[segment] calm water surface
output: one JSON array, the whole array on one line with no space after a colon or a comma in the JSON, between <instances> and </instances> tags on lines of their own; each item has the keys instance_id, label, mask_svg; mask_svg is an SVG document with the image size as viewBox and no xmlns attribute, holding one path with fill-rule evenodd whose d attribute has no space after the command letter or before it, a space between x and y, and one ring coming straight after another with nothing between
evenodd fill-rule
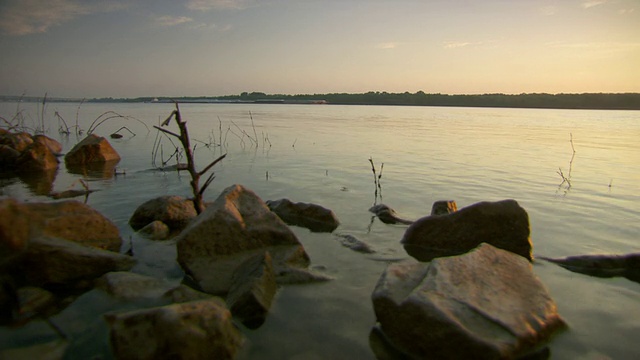
<instances>
[{"instance_id":1,"label":"calm water surface","mask_svg":"<svg viewBox=\"0 0 640 360\"><path fill-rule=\"evenodd\" d=\"M369 345L369 332L375 321L370 295L387 263L379 259L407 258L399 242L407 226L386 225L373 218L367 209L376 202L388 204L408 219L428 215L434 200L455 199L459 208L481 201L515 198L529 213L535 255L553 257L588 254L620 254L640 251L640 141L640 111L604 111L312 105L184 104L180 107L196 146L196 160L201 168L225 151L229 156L214 168L217 177L204 196L213 201L222 189L235 183L244 184L265 200L283 198L320 204L333 210L342 222L336 233L354 235L376 249L376 256L359 254L342 247L333 235L312 233L305 229L292 227L316 265L336 278L329 283L281 287L267 322L259 330L244 330L248 340L242 359L275 359L374 358ZM640 285L622 278L600 279L569 272L540 260L533 267L551 293L571 328L550 343L552 358L627 359L640 357ZM125 125L137 135L110 141L123 158L118 166L127 175L115 177L91 177L90 187L97 190L87 202L115 222L126 241L130 239L139 262L134 271L179 282L183 275L175 262L175 243L149 241L137 236L126 223L137 206L150 198L168 194L190 196L189 177L171 172L150 171L156 130L149 132L139 122L115 120L100 125L95 133L105 136ZM74 339L68 358L110 356L102 313L132 306L115 302L93 290L52 320ZM100 113L111 110L138 119L152 127L174 110L171 104L83 104L78 113L78 124L85 130ZM67 190L83 175L69 174L62 163L53 183L33 183L15 178L1 180L0 196L10 196L26 201L46 201L45 192ZM47 326L36 322L18 330L0 329L0 346L35 343L56 337ZM58 138L55 110L71 125L75 124L77 104L47 104L45 116L49 136ZM34 104L23 104L26 126L35 127L41 110ZM383 162L381 199L375 198L370 156L379 172ZM16 103L0 104L0 115L10 119L16 112ZM60 139L67 152L78 140L75 135ZM173 148L165 138L162 147L166 158ZM557 173L559 168L571 181L570 188ZM242 132L258 138L257 147Z\"/></svg>"}]
</instances>

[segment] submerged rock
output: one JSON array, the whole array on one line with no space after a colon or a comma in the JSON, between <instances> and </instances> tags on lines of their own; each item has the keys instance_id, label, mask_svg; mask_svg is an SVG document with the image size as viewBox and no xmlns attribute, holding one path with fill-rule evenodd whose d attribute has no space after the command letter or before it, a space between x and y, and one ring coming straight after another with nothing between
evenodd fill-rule
<instances>
[{"instance_id":1,"label":"submerged rock","mask_svg":"<svg viewBox=\"0 0 640 360\"><path fill-rule=\"evenodd\" d=\"M56 169L59 163L58 159L44 143L40 142L34 142L22 151L20 155L16 160L16 166L20 172L41 172Z\"/></svg>"},{"instance_id":2,"label":"submerged rock","mask_svg":"<svg viewBox=\"0 0 640 360\"><path fill-rule=\"evenodd\" d=\"M453 200L441 200L433 203L432 208L431 215L446 215L454 212L457 211L457 205L455 201Z\"/></svg>"},{"instance_id":3,"label":"submerged rock","mask_svg":"<svg viewBox=\"0 0 640 360\"><path fill-rule=\"evenodd\" d=\"M410 261L390 265L382 275L372 295L372 299L376 316L384 333L395 346L417 358L456 358L495 359L516 358L533 352L549 340L554 333L566 327L545 287L533 273L529 262L522 257L483 243L476 249L464 255L438 258L429 263Z\"/></svg>"},{"instance_id":4,"label":"submerged rock","mask_svg":"<svg viewBox=\"0 0 640 360\"><path fill-rule=\"evenodd\" d=\"M91 163L97 163L116 162L121 159L119 155L104 137L100 137L94 134L90 134L73 147L65 156L65 163L68 165L87 165Z\"/></svg>"},{"instance_id":5,"label":"submerged rock","mask_svg":"<svg viewBox=\"0 0 640 360\"><path fill-rule=\"evenodd\" d=\"M633 281L640 283L640 253L634 253L623 255L592 255L574 256L563 258L553 258L539 257L542 259L556 264L571 271L597 277L601 277L605 278L621 276Z\"/></svg>"},{"instance_id":6,"label":"submerged rock","mask_svg":"<svg viewBox=\"0 0 640 360\"><path fill-rule=\"evenodd\" d=\"M367 254L371 254L376 253L368 244L364 242L352 235L346 234L336 234L336 236L342 245L354 251Z\"/></svg>"},{"instance_id":7,"label":"submerged rock","mask_svg":"<svg viewBox=\"0 0 640 360\"><path fill-rule=\"evenodd\" d=\"M405 225L414 223L413 221L401 218L396 214L395 210L384 204L379 204L370 208L369 211L375 214L383 223L388 224L405 224Z\"/></svg>"},{"instance_id":8,"label":"submerged rock","mask_svg":"<svg viewBox=\"0 0 640 360\"><path fill-rule=\"evenodd\" d=\"M234 358L243 342L242 335L232 322L231 312L215 300L201 300L147 309L115 314L109 314L105 316L110 328L110 340L113 353L117 359L230 359Z\"/></svg>"},{"instance_id":9,"label":"submerged rock","mask_svg":"<svg viewBox=\"0 0 640 360\"><path fill-rule=\"evenodd\" d=\"M168 226L172 231L181 231L197 214L192 200L179 196L162 196L147 201L139 206L134 212L129 221L130 226L135 230L139 230L152 222L157 220L162 222Z\"/></svg>"},{"instance_id":10,"label":"submerged rock","mask_svg":"<svg viewBox=\"0 0 640 360\"><path fill-rule=\"evenodd\" d=\"M269 210L265 203L253 192L239 185L233 185L224 190L218 198L211 204L183 230L177 238L178 262L185 271L205 291L212 294L227 293L231 287L233 275L237 268L250 258L268 251L272 257L274 270L278 281L281 273L286 273L289 268L306 268L309 264L309 257L295 235L279 217Z\"/></svg>"},{"instance_id":11,"label":"submerged rock","mask_svg":"<svg viewBox=\"0 0 640 360\"><path fill-rule=\"evenodd\" d=\"M496 247L513 252L531 261L533 257L528 214L515 200L504 200L496 202L482 202L474 204L447 215L427 216L418 220L407 229L401 241L406 251L412 256L420 261L429 261L436 257L462 254L476 247L481 243L488 243Z\"/></svg>"},{"instance_id":12,"label":"submerged rock","mask_svg":"<svg viewBox=\"0 0 640 360\"><path fill-rule=\"evenodd\" d=\"M148 224L137 232L148 238L154 240L164 240L170 237L170 229L164 222L157 220Z\"/></svg>"},{"instance_id":13,"label":"submerged rock","mask_svg":"<svg viewBox=\"0 0 640 360\"><path fill-rule=\"evenodd\" d=\"M275 212L286 224L304 227L314 232L331 232L339 226L339 221L334 212L319 205L299 202L294 203L288 199L282 199L278 200L265 202L273 212Z\"/></svg>"}]
</instances>

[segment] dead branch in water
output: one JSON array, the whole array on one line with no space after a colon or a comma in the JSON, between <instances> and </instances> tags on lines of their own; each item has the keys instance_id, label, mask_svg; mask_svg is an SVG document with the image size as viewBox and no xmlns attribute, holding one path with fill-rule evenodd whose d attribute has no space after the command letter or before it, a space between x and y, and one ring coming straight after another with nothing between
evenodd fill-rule
<instances>
[{"instance_id":1,"label":"dead branch in water","mask_svg":"<svg viewBox=\"0 0 640 360\"><path fill-rule=\"evenodd\" d=\"M176 108L161 125L164 126L168 126L172 118L174 117L179 128L180 135L170 131L154 126L156 128L164 133L169 134L176 137L180 140L182 147L187 159L187 170L192 178L190 183L194 197L193 200L195 209L198 214L202 213L205 208L204 203L202 199L203 193L213 180L215 178L214 173L210 174L201 189L199 183L201 177L216 164L226 157L226 154L223 154L208 165L200 172L196 171L193 153L190 143L186 121L183 122L178 103L176 101L175 106Z\"/></svg>"},{"instance_id":2,"label":"dead branch in water","mask_svg":"<svg viewBox=\"0 0 640 360\"><path fill-rule=\"evenodd\" d=\"M376 205L379 197L381 201L382 199L382 190L380 180L381 180L384 163L381 163L380 172L378 175L372 158L370 156L369 160L372 169L374 180L374 205Z\"/></svg>"},{"instance_id":3,"label":"dead branch in water","mask_svg":"<svg viewBox=\"0 0 640 360\"><path fill-rule=\"evenodd\" d=\"M570 190L572 185L571 182L571 177L572 167L576 152L574 147L572 133L570 133L570 142L572 150L572 154L571 158L569 162L569 166L567 175L565 175L561 167L557 172L557 174L561 176L562 182L559 184L558 189L560 189L566 183L566 187L565 191L569 191Z\"/></svg>"}]
</instances>

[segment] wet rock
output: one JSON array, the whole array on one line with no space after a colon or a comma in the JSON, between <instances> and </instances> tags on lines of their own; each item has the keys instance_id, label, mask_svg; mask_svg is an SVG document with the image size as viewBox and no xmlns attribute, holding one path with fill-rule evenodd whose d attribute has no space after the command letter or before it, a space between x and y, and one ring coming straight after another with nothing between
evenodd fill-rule
<instances>
[{"instance_id":1,"label":"wet rock","mask_svg":"<svg viewBox=\"0 0 640 360\"><path fill-rule=\"evenodd\" d=\"M289 284L305 284L319 282L324 282L333 280L334 278L328 275L312 270L305 268L289 267L291 268L279 269L276 275L276 279L278 284L282 285Z\"/></svg>"},{"instance_id":2,"label":"wet rock","mask_svg":"<svg viewBox=\"0 0 640 360\"><path fill-rule=\"evenodd\" d=\"M383 223L388 224L412 224L413 221L401 218L397 214L395 210L384 204L379 204L370 208L369 211L375 214Z\"/></svg>"},{"instance_id":3,"label":"wet rock","mask_svg":"<svg viewBox=\"0 0 640 360\"><path fill-rule=\"evenodd\" d=\"M0 199L0 268L21 255L26 251L30 234L29 218L29 214L25 207L15 200L16 199Z\"/></svg>"},{"instance_id":4,"label":"wet rock","mask_svg":"<svg viewBox=\"0 0 640 360\"><path fill-rule=\"evenodd\" d=\"M111 146L107 140L94 134L90 134L84 139L73 147L65 156L65 163L68 165L86 165L92 163L97 163L116 162L120 160L120 156Z\"/></svg>"},{"instance_id":5,"label":"wet rock","mask_svg":"<svg viewBox=\"0 0 640 360\"><path fill-rule=\"evenodd\" d=\"M453 200L441 200L433 203L432 208L431 215L446 215L454 212L457 211L457 205L455 201Z\"/></svg>"},{"instance_id":6,"label":"wet rock","mask_svg":"<svg viewBox=\"0 0 640 360\"><path fill-rule=\"evenodd\" d=\"M27 283L38 286L74 287L89 287L91 281L108 272L129 270L135 264L135 260L128 256L113 252L85 246L71 241L50 237L39 236L30 239L28 249L20 266Z\"/></svg>"},{"instance_id":7,"label":"wet rock","mask_svg":"<svg viewBox=\"0 0 640 360\"><path fill-rule=\"evenodd\" d=\"M382 275L372 295L375 313L383 331L391 342L397 347L417 358L459 358L492 359L516 358L534 351L549 340L552 335L567 326L557 312L556 305L539 279L533 274L530 263L522 257L483 243L476 249L464 255L439 258L429 263L410 261L390 265Z\"/></svg>"},{"instance_id":8,"label":"wet rock","mask_svg":"<svg viewBox=\"0 0 640 360\"><path fill-rule=\"evenodd\" d=\"M157 220L162 222L168 226L172 231L181 231L197 214L192 200L179 196L162 196L157 198L149 200L138 207L134 212L129 221L130 226L135 230L139 230L149 224Z\"/></svg>"},{"instance_id":9,"label":"wet rock","mask_svg":"<svg viewBox=\"0 0 640 360\"><path fill-rule=\"evenodd\" d=\"M60 339L44 343L22 347L18 347L0 350L0 359L27 360L27 359L50 360L59 360L65 358L65 353L70 343L65 339Z\"/></svg>"},{"instance_id":10,"label":"wet rock","mask_svg":"<svg viewBox=\"0 0 640 360\"><path fill-rule=\"evenodd\" d=\"M96 279L95 287L104 291L110 295L118 299L130 301L149 299L161 299L166 292L176 286L164 280L144 275L123 271L109 272Z\"/></svg>"},{"instance_id":11,"label":"wet rock","mask_svg":"<svg viewBox=\"0 0 640 360\"><path fill-rule=\"evenodd\" d=\"M17 160L20 156L20 152L7 145L0 145L0 167L3 171L12 170L15 168Z\"/></svg>"},{"instance_id":12,"label":"wet rock","mask_svg":"<svg viewBox=\"0 0 640 360\"><path fill-rule=\"evenodd\" d=\"M16 133L5 132L4 134L0 134L0 145L6 145L10 147L19 152L24 151L27 147L33 143L32 136L28 133L24 132Z\"/></svg>"},{"instance_id":13,"label":"wet rock","mask_svg":"<svg viewBox=\"0 0 640 360\"><path fill-rule=\"evenodd\" d=\"M58 159L51 151L48 147L40 142L34 142L22 151L16 162L16 166L20 172L41 172L56 169L59 163Z\"/></svg>"},{"instance_id":14,"label":"wet rock","mask_svg":"<svg viewBox=\"0 0 640 360\"><path fill-rule=\"evenodd\" d=\"M640 253L633 253L624 255L592 255L574 256L563 258L555 258L539 257L542 259L556 264L571 271L592 276L605 278L621 276L633 281L640 283Z\"/></svg>"},{"instance_id":15,"label":"wet rock","mask_svg":"<svg viewBox=\"0 0 640 360\"><path fill-rule=\"evenodd\" d=\"M225 307L226 305L225 301L221 298L208 294L198 291L194 289L183 284L181 284L169 290L163 295L163 299L168 299L172 303L180 303L207 299L215 301L219 303L219 305Z\"/></svg>"},{"instance_id":16,"label":"wet rock","mask_svg":"<svg viewBox=\"0 0 640 360\"><path fill-rule=\"evenodd\" d=\"M339 221L336 216L331 210L315 204L305 203L300 202L294 203L287 199L279 199L281 200L269 201L266 202L269 208L274 212L287 224L304 227L314 232L331 232L339 226Z\"/></svg>"},{"instance_id":17,"label":"wet rock","mask_svg":"<svg viewBox=\"0 0 640 360\"><path fill-rule=\"evenodd\" d=\"M518 254L531 261L533 257L528 214L515 200L505 200L497 202L482 202L474 204L447 215L429 216L419 219L407 229L401 241L408 254L421 261L429 261L436 257L462 254L476 247L481 243L485 242L502 249Z\"/></svg>"},{"instance_id":18,"label":"wet rock","mask_svg":"<svg viewBox=\"0 0 640 360\"><path fill-rule=\"evenodd\" d=\"M200 300L191 302L176 304L148 309L116 314L109 314L105 316L110 328L110 340L113 353L116 358L121 359L233 359L243 343L242 335L232 323L231 312L217 302L210 300Z\"/></svg>"},{"instance_id":19,"label":"wet rock","mask_svg":"<svg viewBox=\"0 0 640 360\"><path fill-rule=\"evenodd\" d=\"M60 192L52 192L48 195L52 198L58 200L62 199L66 199L83 196L87 196L91 193L96 191L92 190L89 190L69 189L71 190L67 190Z\"/></svg>"},{"instance_id":20,"label":"wet rock","mask_svg":"<svg viewBox=\"0 0 640 360\"><path fill-rule=\"evenodd\" d=\"M263 201L253 192L239 185L233 185L224 190L221 195L185 228L177 238L178 261L181 266L205 292L216 294L228 292L232 284L232 277L236 269L251 257L268 252L272 255L274 270L278 274L290 268L306 268L309 264L309 257L295 235L283 221L269 209Z\"/></svg>"},{"instance_id":21,"label":"wet rock","mask_svg":"<svg viewBox=\"0 0 640 360\"><path fill-rule=\"evenodd\" d=\"M139 233L148 238L154 240L164 240L169 238L170 234L170 229L164 222L157 220L150 223L138 231Z\"/></svg>"},{"instance_id":22,"label":"wet rock","mask_svg":"<svg viewBox=\"0 0 640 360\"><path fill-rule=\"evenodd\" d=\"M114 223L96 210L78 201L71 200L49 203L28 203L24 205L30 214L34 230L46 236L60 238L76 242L85 245L107 250L118 252L122 243L119 230Z\"/></svg>"},{"instance_id":23,"label":"wet rock","mask_svg":"<svg viewBox=\"0 0 640 360\"><path fill-rule=\"evenodd\" d=\"M46 146L54 155L59 155L62 151L62 145L57 141L44 135L34 135L32 138L34 142L37 142L42 144Z\"/></svg>"},{"instance_id":24,"label":"wet rock","mask_svg":"<svg viewBox=\"0 0 640 360\"><path fill-rule=\"evenodd\" d=\"M376 252L366 243L360 240L356 237L352 235L346 234L336 234L336 236L339 240L342 245L354 251L367 254L372 254Z\"/></svg>"},{"instance_id":25,"label":"wet rock","mask_svg":"<svg viewBox=\"0 0 640 360\"><path fill-rule=\"evenodd\" d=\"M233 277L232 284L226 299L228 305L233 315L241 320L244 325L251 329L257 328L263 324L271 306L277 287L270 254L267 252L250 259L238 267Z\"/></svg>"},{"instance_id":26,"label":"wet rock","mask_svg":"<svg viewBox=\"0 0 640 360\"><path fill-rule=\"evenodd\" d=\"M57 300L54 294L44 289L30 286L18 288L16 294L18 298L19 310L17 320L22 320L30 318L43 316L46 317L55 311L54 310Z\"/></svg>"}]
</instances>

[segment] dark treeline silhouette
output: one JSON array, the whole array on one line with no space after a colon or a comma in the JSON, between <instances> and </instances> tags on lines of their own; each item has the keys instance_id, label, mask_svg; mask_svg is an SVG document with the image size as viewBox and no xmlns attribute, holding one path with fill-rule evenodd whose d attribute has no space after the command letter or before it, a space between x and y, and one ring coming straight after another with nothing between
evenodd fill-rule
<instances>
[{"instance_id":1,"label":"dark treeline silhouette","mask_svg":"<svg viewBox=\"0 0 640 360\"><path fill-rule=\"evenodd\" d=\"M172 101L209 103L216 102L238 102L245 103L249 102L270 103L319 103L357 105L398 105L431 106L476 107L542 108L569 109L611 109L640 110L640 93L598 93L564 94L533 93L512 95L508 94L482 94L466 95L428 94L421 91L414 93L394 93L371 91L363 93L297 94L299 95L269 94L261 92L244 92L238 95L186 97L174 97L100 98L88 99L87 102L174 102ZM32 101L41 102L43 98L20 96L0 96L0 101ZM47 98L49 102L66 101L80 101L77 99L63 99Z\"/></svg>"}]
</instances>

